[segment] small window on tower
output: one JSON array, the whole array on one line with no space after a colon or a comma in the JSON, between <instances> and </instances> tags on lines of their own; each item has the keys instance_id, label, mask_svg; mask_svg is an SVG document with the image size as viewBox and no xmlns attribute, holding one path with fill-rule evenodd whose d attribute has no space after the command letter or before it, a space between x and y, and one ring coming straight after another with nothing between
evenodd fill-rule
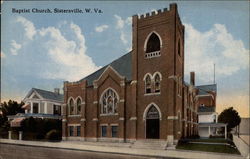
<instances>
[{"instance_id":1,"label":"small window on tower","mask_svg":"<svg viewBox=\"0 0 250 159\"><path fill-rule=\"evenodd\" d=\"M146 87L146 93L151 93L151 79L149 75L147 75L145 83Z\"/></svg>"},{"instance_id":2,"label":"small window on tower","mask_svg":"<svg viewBox=\"0 0 250 159\"><path fill-rule=\"evenodd\" d=\"M160 76L159 74L156 74L155 77L154 81L155 79L155 90L156 94L158 92L160 92L160 79L161 81Z\"/></svg>"},{"instance_id":3,"label":"small window on tower","mask_svg":"<svg viewBox=\"0 0 250 159\"><path fill-rule=\"evenodd\" d=\"M180 43L180 39L178 42L178 55L181 56L181 50Z\"/></svg>"}]
</instances>

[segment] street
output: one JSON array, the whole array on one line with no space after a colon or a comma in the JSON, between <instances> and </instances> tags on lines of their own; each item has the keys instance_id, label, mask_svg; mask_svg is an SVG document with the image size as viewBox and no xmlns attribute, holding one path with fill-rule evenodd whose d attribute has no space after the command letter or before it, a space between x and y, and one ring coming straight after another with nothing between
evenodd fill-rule
<instances>
[{"instance_id":1,"label":"street","mask_svg":"<svg viewBox=\"0 0 250 159\"><path fill-rule=\"evenodd\" d=\"M87 151L71 150L64 149L52 148L36 147L19 145L5 144L1 144L0 142L0 159L173 159L171 158L159 158L155 157L135 156L130 155L116 154L104 153Z\"/></svg>"}]
</instances>

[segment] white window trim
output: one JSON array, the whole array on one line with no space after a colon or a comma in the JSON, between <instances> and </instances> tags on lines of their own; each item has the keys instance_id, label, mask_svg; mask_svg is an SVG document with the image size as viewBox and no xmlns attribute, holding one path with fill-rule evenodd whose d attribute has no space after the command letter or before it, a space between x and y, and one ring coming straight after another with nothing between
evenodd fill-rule
<instances>
[{"instance_id":1,"label":"white window trim","mask_svg":"<svg viewBox=\"0 0 250 159\"><path fill-rule=\"evenodd\" d=\"M113 114L114 113L110 114L112 113L108 114L102 114L101 112L100 116L114 116L119 114L117 113L115 113Z\"/></svg>"},{"instance_id":2,"label":"white window trim","mask_svg":"<svg viewBox=\"0 0 250 159\"><path fill-rule=\"evenodd\" d=\"M160 95L162 93L160 92L157 92L153 93L145 93L144 96L149 96L156 95Z\"/></svg>"}]
</instances>

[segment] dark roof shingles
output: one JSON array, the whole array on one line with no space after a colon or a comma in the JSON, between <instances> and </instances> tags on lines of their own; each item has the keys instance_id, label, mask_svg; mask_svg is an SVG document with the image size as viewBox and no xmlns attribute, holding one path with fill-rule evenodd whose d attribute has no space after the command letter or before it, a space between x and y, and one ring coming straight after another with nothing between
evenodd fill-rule
<instances>
[{"instance_id":1,"label":"dark roof shingles","mask_svg":"<svg viewBox=\"0 0 250 159\"><path fill-rule=\"evenodd\" d=\"M204 85L196 86L197 89L198 87L199 93L198 91L198 95L206 95L210 93L208 92L215 92L216 94L217 90L217 85L216 84L213 84L209 85Z\"/></svg>"},{"instance_id":2,"label":"dark roof shingles","mask_svg":"<svg viewBox=\"0 0 250 159\"><path fill-rule=\"evenodd\" d=\"M109 64L105 66L93 73L80 80L80 81L87 80L88 85L93 85L93 81L98 79L107 67L110 66L115 70L122 76L124 76L127 80L131 80L132 78L132 52L130 52L115 60Z\"/></svg>"},{"instance_id":3,"label":"dark roof shingles","mask_svg":"<svg viewBox=\"0 0 250 159\"><path fill-rule=\"evenodd\" d=\"M63 102L64 96L61 94L56 94L58 93L48 91L35 88L31 88L34 90L40 95L44 98L47 99L54 100L58 101Z\"/></svg>"}]
</instances>

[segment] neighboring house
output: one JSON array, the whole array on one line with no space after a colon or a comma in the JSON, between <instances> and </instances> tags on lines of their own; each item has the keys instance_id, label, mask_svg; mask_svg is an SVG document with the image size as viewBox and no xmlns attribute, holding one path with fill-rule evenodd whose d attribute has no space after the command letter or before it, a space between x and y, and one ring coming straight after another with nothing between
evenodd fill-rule
<instances>
[{"instance_id":1,"label":"neighboring house","mask_svg":"<svg viewBox=\"0 0 250 159\"><path fill-rule=\"evenodd\" d=\"M61 106L63 103L63 95L59 93L59 88L55 88L54 92L39 89L35 88L32 88L23 100L24 104L25 103L21 108L25 109L25 113L19 113L15 115L9 116L7 117L10 121L12 127L17 127L21 126L21 121L28 117L41 118L45 118L60 119L61 117Z\"/></svg>"},{"instance_id":2,"label":"neighboring house","mask_svg":"<svg viewBox=\"0 0 250 159\"><path fill-rule=\"evenodd\" d=\"M68 140L114 141L125 142L133 142L137 140L157 139L157 141L162 141L171 145L175 143L182 137L188 137L198 134L198 117L197 113L198 109L195 103L196 89L192 81L189 85L184 83L184 27L179 16L176 4L170 4L170 8L154 12L139 16L136 15L132 17L132 38L132 51L119 58L88 76L78 81L64 83L63 129L63 139Z\"/></svg>"},{"instance_id":3,"label":"neighboring house","mask_svg":"<svg viewBox=\"0 0 250 159\"><path fill-rule=\"evenodd\" d=\"M38 114L46 114L61 115L61 106L63 102L63 95L59 93L59 88L55 88L54 92L43 90L35 88L32 88L28 94L26 96L23 101L26 104L22 107L25 109L25 113Z\"/></svg>"},{"instance_id":4,"label":"neighboring house","mask_svg":"<svg viewBox=\"0 0 250 159\"><path fill-rule=\"evenodd\" d=\"M217 90L217 86L216 84L212 84L210 85L206 85L196 86L197 90L198 88L198 93L196 97L196 103L198 106L198 112L199 118L198 116L199 126L199 136L202 137L207 137L220 135L218 133L218 129L222 127L225 127L225 132L226 130L226 124L222 123L218 123L218 114L216 111L216 100ZM225 135L226 137L226 132Z\"/></svg>"}]
</instances>

